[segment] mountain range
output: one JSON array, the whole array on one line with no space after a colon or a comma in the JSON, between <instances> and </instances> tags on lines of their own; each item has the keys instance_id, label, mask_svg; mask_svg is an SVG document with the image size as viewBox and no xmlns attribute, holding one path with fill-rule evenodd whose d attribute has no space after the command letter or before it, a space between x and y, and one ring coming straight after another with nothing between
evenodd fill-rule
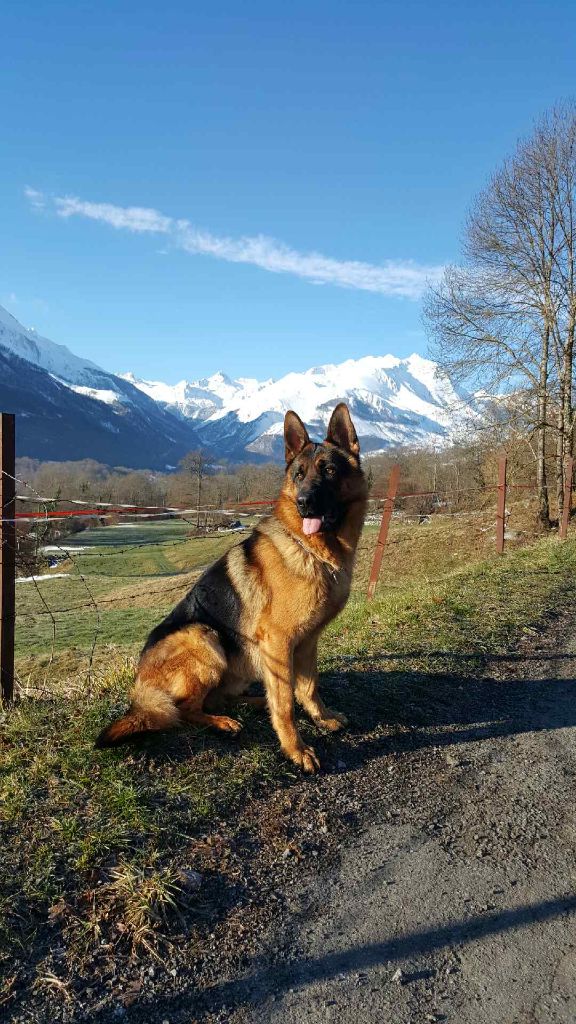
<instances>
[{"instance_id":1,"label":"mountain range","mask_svg":"<svg viewBox=\"0 0 576 1024\"><path fill-rule=\"evenodd\" d=\"M347 401L365 453L400 445L445 445L467 400L445 377L438 376L435 363L415 354L403 359L389 355L364 357L287 374L278 380L232 379L221 371L207 378L170 384L140 379L130 373L112 374L20 324L9 312L0 306L0 410L17 412L17 454L42 459L64 460L90 458L112 465L158 469L172 468L188 449L203 447L218 457L240 462L283 458L282 426L285 412L293 407L305 421L313 437L322 437L336 402Z\"/></svg>"},{"instance_id":2,"label":"mountain range","mask_svg":"<svg viewBox=\"0 0 576 1024\"><path fill-rule=\"evenodd\" d=\"M16 432L18 456L61 461L90 458L111 465L139 468L162 468L177 461L185 452L198 445L192 426L163 407L127 381L100 368L94 363L76 356L67 349L22 326L13 316L0 306L0 410L17 414Z\"/></svg>"}]
</instances>

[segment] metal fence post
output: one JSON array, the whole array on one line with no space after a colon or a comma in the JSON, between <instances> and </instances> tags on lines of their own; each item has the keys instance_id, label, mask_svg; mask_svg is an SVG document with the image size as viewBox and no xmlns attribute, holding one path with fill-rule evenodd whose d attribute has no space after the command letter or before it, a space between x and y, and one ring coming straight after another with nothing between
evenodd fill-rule
<instances>
[{"instance_id":1,"label":"metal fence post","mask_svg":"<svg viewBox=\"0 0 576 1024\"><path fill-rule=\"evenodd\" d=\"M561 540L566 540L571 506L572 483L573 477L574 461L573 457L567 457L564 469L564 486L563 509L559 535Z\"/></svg>"},{"instance_id":2,"label":"metal fence post","mask_svg":"<svg viewBox=\"0 0 576 1024\"><path fill-rule=\"evenodd\" d=\"M507 456L502 456L499 461L498 492L497 514L496 525L496 550L498 554L503 554L504 549L505 531L506 493Z\"/></svg>"},{"instance_id":3,"label":"metal fence post","mask_svg":"<svg viewBox=\"0 0 576 1024\"><path fill-rule=\"evenodd\" d=\"M388 487L384 505L381 523L373 560L367 594L367 599L371 600L374 595L382 560L385 545L387 540L389 527L398 486L400 471L400 465L395 463L392 467L388 483Z\"/></svg>"},{"instance_id":4,"label":"metal fence post","mask_svg":"<svg viewBox=\"0 0 576 1024\"><path fill-rule=\"evenodd\" d=\"M16 540L15 515L15 414L0 413L0 690L3 703L7 703L13 700L14 678L15 591L15 554Z\"/></svg>"}]
</instances>

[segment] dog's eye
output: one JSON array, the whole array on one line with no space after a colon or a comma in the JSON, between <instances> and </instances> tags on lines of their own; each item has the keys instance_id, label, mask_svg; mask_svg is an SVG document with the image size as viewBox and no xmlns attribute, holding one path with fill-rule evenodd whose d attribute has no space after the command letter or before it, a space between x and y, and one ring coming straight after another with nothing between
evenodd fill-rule
<instances>
[{"instance_id":1,"label":"dog's eye","mask_svg":"<svg viewBox=\"0 0 576 1024\"><path fill-rule=\"evenodd\" d=\"M294 478L296 482L299 482L304 478L305 474L303 468L299 468L296 473Z\"/></svg>"},{"instance_id":2,"label":"dog's eye","mask_svg":"<svg viewBox=\"0 0 576 1024\"><path fill-rule=\"evenodd\" d=\"M336 471L333 465L327 465L325 469L325 474L328 478L332 478L336 475Z\"/></svg>"}]
</instances>

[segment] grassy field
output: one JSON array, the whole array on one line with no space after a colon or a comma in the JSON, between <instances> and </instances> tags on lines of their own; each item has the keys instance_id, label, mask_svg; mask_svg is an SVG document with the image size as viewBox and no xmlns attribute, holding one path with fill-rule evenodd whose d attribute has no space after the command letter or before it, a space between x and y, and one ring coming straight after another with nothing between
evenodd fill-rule
<instances>
[{"instance_id":1,"label":"grassy field","mask_svg":"<svg viewBox=\"0 0 576 1024\"><path fill-rule=\"evenodd\" d=\"M28 684L46 683L45 672L48 662L52 680L63 677L72 662L77 665L76 682L87 671L87 657L93 651L97 662L110 646L132 648L141 646L149 630L186 592L204 567L222 554L238 537L232 532L198 538L190 537L190 525L176 521L92 529L66 540L60 550L48 553L58 559L58 565L49 572L54 578L23 581L17 585L17 626L16 635L17 669L22 682Z\"/></svg>"},{"instance_id":2,"label":"grassy field","mask_svg":"<svg viewBox=\"0 0 576 1024\"><path fill-rule=\"evenodd\" d=\"M149 631L187 591L202 570L239 539L236 533L213 534L206 537L192 537L189 524L173 521L90 529L64 542L61 550L52 553L60 563L49 572L54 578L19 583L17 587L17 668L22 686L47 685L47 665L52 683L65 677L74 665L74 686L80 685L91 663L109 662L110 647L132 653L140 647ZM423 523L399 518L393 521L381 573L381 588L404 588L414 581L427 583L450 576L494 553L494 509L470 515L437 517ZM356 590L361 591L366 588L377 532L376 524L366 525L360 547L355 580ZM527 543L533 536L533 510L519 503L513 511L514 539L507 545L512 549Z\"/></svg>"},{"instance_id":3,"label":"grassy field","mask_svg":"<svg viewBox=\"0 0 576 1024\"><path fill-rule=\"evenodd\" d=\"M236 812L255 792L295 779L295 769L281 758L267 718L247 708L239 714L245 729L235 741L191 729L145 740L125 750L94 752L92 740L111 713L124 706L135 654L148 629L188 586L200 569L239 538L229 534L194 541L178 523L117 531L111 544L109 529L82 534L76 545L95 544L55 570L83 573L99 606L100 633L89 691L85 680L86 659L95 635L79 578L67 577L39 584L40 595L32 583L19 584L18 672L49 692L34 691L5 713L0 740L0 821L3 832L0 887L0 932L8 990L14 982L13 959L57 934L70 964L84 964L94 946L105 941L115 948L146 949L183 917L192 923L203 910L182 884L182 871L194 866L199 837L209 835L213 819ZM413 722L418 708L402 708L402 673L421 673L424 700L427 671L454 668L463 653L469 660L508 650L520 635L539 630L549 613L573 602L576 585L576 539L560 544L554 536L533 540L525 527L500 560L493 555L493 521L433 520L422 524L394 521L376 599L369 604L363 599L377 530L367 526L360 548L353 595L341 618L327 629L320 646L324 689L352 719L353 727L363 728L362 706L386 720ZM303 718L302 730L328 764L344 742L337 736L323 737ZM57 613L56 654L50 665L44 600L53 608L83 607Z\"/></svg>"}]
</instances>

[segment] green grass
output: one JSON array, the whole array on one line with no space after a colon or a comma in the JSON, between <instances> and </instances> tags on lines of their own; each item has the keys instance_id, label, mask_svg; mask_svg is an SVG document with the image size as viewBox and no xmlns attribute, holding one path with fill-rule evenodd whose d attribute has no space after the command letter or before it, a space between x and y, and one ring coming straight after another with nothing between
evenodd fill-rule
<instances>
[{"instance_id":1,"label":"green grass","mask_svg":"<svg viewBox=\"0 0 576 1024\"><path fill-rule=\"evenodd\" d=\"M416 576L390 590L384 582L378 587L374 601L367 605L361 592L353 593L344 615L326 630L323 649L335 657L340 652L356 656L373 654L384 648L388 654L430 650L450 654L464 651L480 655L506 651L512 635L530 621L538 621L565 589L571 590L576 566L576 540L563 544L551 536L515 551L502 558L480 561L437 582L426 582Z\"/></svg>"},{"instance_id":2,"label":"green grass","mask_svg":"<svg viewBox=\"0 0 576 1024\"><path fill-rule=\"evenodd\" d=\"M142 644L148 632L171 608L171 603L159 601L154 608L114 609L107 610L105 604L101 605L98 615L91 607L76 616L73 612L54 613L57 630L53 649L87 653L95 639L99 647L111 644L122 646ZM18 633L18 653L41 654L52 646L53 625L51 616L43 615L36 620L32 619L20 627Z\"/></svg>"},{"instance_id":3,"label":"green grass","mask_svg":"<svg viewBox=\"0 0 576 1024\"><path fill-rule=\"evenodd\" d=\"M12 954L46 937L48 924L58 930L70 958L88 956L92 943L103 939L145 945L169 927L170 915L195 914L194 898L183 891L178 880L182 869L193 867L194 838L218 816L234 814L253 792L296 778L296 770L281 758L267 718L247 708L240 713L244 731L236 741L189 729L145 740L130 748L95 753L92 742L102 725L124 706L133 670L130 653L166 606L166 577L140 581L142 607L131 607L131 592L117 575L112 589L99 592L121 598L122 606L101 612L106 670L96 665L88 693L78 661L91 641L91 628L79 615L70 630L68 647L48 670L47 635L38 618L30 632L25 658L49 672L53 693L24 699L5 712L0 741L0 823L3 834L0 857L0 943L8 970ZM550 610L572 603L576 586L576 540L561 544L547 537L494 559L475 547L466 558L466 532L460 537L458 563L446 565L442 523L420 530L396 526L397 553L405 570L387 582L386 571L373 603L363 597L376 531L366 530L360 551L354 592L342 616L324 634L319 655L327 689L337 691L338 706L354 714L364 701L373 716L390 720L390 709L398 702L404 673L420 673L422 701L426 692L426 673L437 668L440 654L445 671L456 671L459 654L475 657L507 651L524 631L540 628ZM180 566L166 547L163 553L173 574L223 550L232 539L220 536L208 541L187 541L177 550ZM303 722L304 733L330 755L343 742L338 736L320 740L313 726ZM426 582L418 568L419 544L425 548L428 571L438 582ZM63 697L57 694L56 675L64 672ZM106 559L125 557L106 550ZM47 584L54 588L67 582L63 580ZM19 600L33 601L31 592Z\"/></svg>"},{"instance_id":4,"label":"green grass","mask_svg":"<svg viewBox=\"0 0 576 1024\"><path fill-rule=\"evenodd\" d=\"M149 630L184 594L200 571L226 551L239 538L233 534L216 534L205 537L190 537L190 525L170 521L130 527L100 528L88 531L62 542L66 549L58 554L59 564L53 573L66 572L70 576L17 584L17 619L16 638L17 666L22 664L25 675L31 670L30 657L50 651L89 651L95 642L99 648L111 644L130 647L141 646Z\"/></svg>"},{"instance_id":5,"label":"green grass","mask_svg":"<svg viewBox=\"0 0 576 1024\"><path fill-rule=\"evenodd\" d=\"M205 565L223 553L236 539L233 534L216 534L205 537L189 537L190 525L171 521L132 528L113 527L114 545L110 543L111 528L102 528L81 534L77 545L89 544L94 546L90 552L79 552L74 559L78 571L87 576L102 574L121 579L147 576L172 575Z\"/></svg>"},{"instance_id":6,"label":"green grass","mask_svg":"<svg viewBox=\"0 0 576 1024\"><path fill-rule=\"evenodd\" d=\"M113 645L136 651L150 630L185 593L200 571L240 540L235 534L216 534L198 538L190 537L190 524L173 520L88 530L63 543L72 553L61 561L55 572L69 572L69 577L18 584L16 646L21 677L38 681L46 659L37 657L51 651L77 657L80 652L99 651ZM493 510L469 520L436 519L425 525L393 521L382 569L380 589L409 587L413 578L423 581L456 573L487 558L493 551L491 528ZM377 529L372 525L364 530L355 582L360 589L366 586ZM515 528L523 528L527 511L519 504L511 519ZM527 531L520 534L520 544L530 539Z\"/></svg>"}]
</instances>

